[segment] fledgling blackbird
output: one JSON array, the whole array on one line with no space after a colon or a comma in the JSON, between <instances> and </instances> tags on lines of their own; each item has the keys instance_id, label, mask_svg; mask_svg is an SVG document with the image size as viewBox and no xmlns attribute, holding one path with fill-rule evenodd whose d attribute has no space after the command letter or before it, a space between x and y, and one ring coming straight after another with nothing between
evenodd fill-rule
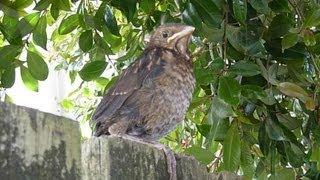
<instances>
[{"instance_id":1,"label":"fledgling blackbird","mask_svg":"<svg viewBox=\"0 0 320 180\"><path fill-rule=\"evenodd\" d=\"M116 83L111 87L98 106L91 120L95 123L94 136L109 135L127 135L150 142L157 141L174 129L177 124L183 120L191 99L195 84L195 80L192 67L192 61L189 55L188 46L191 36L195 28L193 27L180 24L166 24L158 27L153 33L147 46L142 55L125 70L119 77Z\"/></svg>"},{"instance_id":2,"label":"fledgling blackbird","mask_svg":"<svg viewBox=\"0 0 320 180\"><path fill-rule=\"evenodd\" d=\"M126 134L148 140L157 140L173 130L176 125L183 120L186 111L190 103L195 84L195 80L192 67L192 61L188 54L188 45L191 35L194 30L194 27L178 24L167 24L158 27L151 37L147 47L144 51L141 57L131 64L120 76L114 85L103 98L97 108L92 118L96 124L95 131L95 136L115 134Z\"/></svg>"}]
</instances>

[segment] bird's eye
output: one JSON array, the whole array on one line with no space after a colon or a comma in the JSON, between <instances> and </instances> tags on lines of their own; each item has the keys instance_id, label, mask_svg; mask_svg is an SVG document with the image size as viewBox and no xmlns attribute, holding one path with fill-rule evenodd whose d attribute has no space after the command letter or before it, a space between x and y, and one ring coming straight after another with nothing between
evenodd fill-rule
<instances>
[{"instance_id":1,"label":"bird's eye","mask_svg":"<svg viewBox=\"0 0 320 180\"><path fill-rule=\"evenodd\" d=\"M168 33L167 32L163 32L162 34L163 38L167 38L168 37Z\"/></svg>"}]
</instances>

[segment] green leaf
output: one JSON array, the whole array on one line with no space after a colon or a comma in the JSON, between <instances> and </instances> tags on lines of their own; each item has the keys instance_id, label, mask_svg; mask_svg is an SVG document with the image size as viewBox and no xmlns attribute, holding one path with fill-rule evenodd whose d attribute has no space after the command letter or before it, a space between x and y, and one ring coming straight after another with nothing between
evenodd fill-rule
<instances>
[{"instance_id":1,"label":"green leaf","mask_svg":"<svg viewBox=\"0 0 320 180\"><path fill-rule=\"evenodd\" d=\"M117 36L120 36L119 31L119 27L118 27L116 19L114 15L110 6L106 5L105 10L104 17L105 23L109 31L113 34Z\"/></svg>"},{"instance_id":2,"label":"green leaf","mask_svg":"<svg viewBox=\"0 0 320 180\"><path fill-rule=\"evenodd\" d=\"M191 2L194 7L200 16L200 17L205 24L209 27L213 28L214 27L219 28L222 20L222 13L215 3L211 0L191 0Z\"/></svg>"},{"instance_id":3,"label":"green leaf","mask_svg":"<svg viewBox=\"0 0 320 180\"><path fill-rule=\"evenodd\" d=\"M48 8L51 3L51 0L41 0L37 3L36 4L36 5L34 9L40 11L41 11Z\"/></svg>"},{"instance_id":4,"label":"green leaf","mask_svg":"<svg viewBox=\"0 0 320 180\"><path fill-rule=\"evenodd\" d=\"M249 0L249 2L251 5L258 13L267 14L269 13L270 9L268 6L268 1L264 0Z\"/></svg>"},{"instance_id":5,"label":"green leaf","mask_svg":"<svg viewBox=\"0 0 320 180\"><path fill-rule=\"evenodd\" d=\"M226 135L223 145L223 155L224 169L232 172L236 170L240 162L241 148L240 136L238 130L237 123L234 122L231 126Z\"/></svg>"},{"instance_id":6,"label":"green leaf","mask_svg":"<svg viewBox=\"0 0 320 180\"><path fill-rule=\"evenodd\" d=\"M249 145L244 141L242 141L241 144L241 154L240 161L241 167L243 171L244 175L246 179L252 179L252 178L254 174L254 161L250 151L251 151Z\"/></svg>"},{"instance_id":7,"label":"green leaf","mask_svg":"<svg viewBox=\"0 0 320 180\"><path fill-rule=\"evenodd\" d=\"M19 27L19 22L18 18L5 15L4 15L2 19L2 24L0 21L0 30L4 36L5 39L12 45L21 45L23 44L22 40L22 36Z\"/></svg>"},{"instance_id":8,"label":"green leaf","mask_svg":"<svg viewBox=\"0 0 320 180\"><path fill-rule=\"evenodd\" d=\"M316 45L316 40L314 35L312 31L310 30L303 30L302 32L303 42L304 42L306 46L312 46Z\"/></svg>"},{"instance_id":9,"label":"green leaf","mask_svg":"<svg viewBox=\"0 0 320 180\"><path fill-rule=\"evenodd\" d=\"M255 57L259 57L263 55L266 51L264 46L262 43L261 39L262 33L262 29L259 27L255 27L249 26L245 28L246 27L237 27L229 25L227 27L227 36L228 40L233 47L238 51L244 53L245 55L249 55Z\"/></svg>"},{"instance_id":10,"label":"green leaf","mask_svg":"<svg viewBox=\"0 0 320 180\"><path fill-rule=\"evenodd\" d=\"M0 47L0 68L5 69L11 66L14 61L15 57L19 54L21 53L21 47L13 45L5 45L7 46Z\"/></svg>"},{"instance_id":11,"label":"green leaf","mask_svg":"<svg viewBox=\"0 0 320 180\"><path fill-rule=\"evenodd\" d=\"M13 66L9 66L8 68L4 69L4 71L1 76L1 86L5 88L9 88L13 86L15 81L15 67Z\"/></svg>"},{"instance_id":12,"label":"green leaf","mask_svg":"<svg viewBox=\"0 0 320 180\"><path fill-rule=\"evenodd\" d=\"M307 17L303 24L304 27L309 27L316 26L320 25L320 9L316 8L318 9L315 10L308 16Z\"/></svg>"},{"instance_id":13,"label":"green leaf","mask_svg":"<svg viewBox=\"0 0 320 180\"><path fill-rule=\"evenodd\" d=\"M25 86L29 89L33 91L39 92L38 91L38 81L35 79L33 77L29 71L29 69L24 66L20 66L20 71L22 80Z\"/></svg>"},{"instance_id":14,"label":"green leaf","mask_svg":"<svg viewBox=\"0 0 320 180\"><path fill-rule=\"evenodd\" d=\"M296 179L296 177L295 172L293 168L282 168L277 170L276 169L275 178L275 179L288 180Z\"/></svg>"},{"instance_id":15,"label":"green leaf","mask_svg":"<svg viewBox=\"0 0 320 180\"><path fill-rule=\"evenodd\" d=\"M289 142L283 141L285 148L286 158L287 156L288 161L292 166L297 168L301 167L304 163L304 158L305 154L294 144Z\"/></svg>"},{"instance_id":16,"label":"green leaf","mask_svg":"<svg viewBox=\"0 0 320 180\"><path fill-rule=\"evenodd\" d=\"M60 102L60 104L64 109L68 111L72 110L75 106L74 102L72 100L68 99L64 99L64 100Z\"/></svg>"},{"instance_id":17,"label":"green leaf","mask_svg":"<svg viewBox=\"0 0 320 180\"><path fill-rule=\"evenodd\" d=\"M243 24L245 24L247 13L247 1L245 0L232 0L234 16L236 17L234 18L238 20L237 21Z\"/></svg>"},{"instance_id":18,"label":"green leaf","mask_svg":"<svg viewBox=\"0 0 320 180\"><path fill-rule=\"evenodd\" d=\"M245 85L241 86L241 92L243 96L251 99L260 99L260 100L265 98L267 97L267 93L259 86L255 85Z\"/></svg>"},{"instance_id":19,"label":"green leaf","mask_svg":"<svg viewBox=\"0 0 320 180\"><path fill-rule=\"evenodd\" d=\"M27 63L29 71L31 74L35 79L43 81L43 80L47 79L49 71L48 67L46 63L41 56L34 52L30 51L28 51L27 58Z\"/></svg>"},{"instance_id":20,"label":"green leaf","mask_svg":"<svg viewBox=\"0 0 320 180\"><path fill-rule=\"evenodd\" d=\"M79 18L78 14L74 14L67 17L68 18L63 19L58 29L58 31L60 35L64 35L69 33L71 32L79 26Z\"/></svg>"},{"instance_id":21,"label":"green leaf","mask_svg":"<svg viewBox=\"0 0 320 180\"><path fill-rule=\"evenodd\" d=\"M280 91L284 94L288 96L304 99L308 98L309 97L307 92L304 89L297 85L293 83L289 82L281 82L283 83L279 83L278 87Z\"/></svg>"},{"instance_id":22,"label":"green leaf","mask_svg":"<svg viewBox=\"0 0 320 180\"><path fill-rule=\"evenodd\" d=\"M212 98L212 102L209 113L208 114L208 118L207 123L211 125L209 133L207 137L209 140L210 142L210 140L219 138L223 139L225 138L221 136L220 137L221 133L227 133L223 131L226 129L220 127L230 127L225 125L229 125L229 123L230 122L222 120L228 117L232 117L236 115L235 114L233 111L231 106L222 100L217 97Z\"/></svg>"},{"instance_id":23,"label":"green leaf","mask_svg":"<svg viewBox=\"0 0 320 180\"><path fill-rule=\"evenodd\" d=\"M211 28L204 24L203 23L202 27L204 34L208 40L212 42L214 44L221 43L223 40L223 36L224 34L223 29Z\"/></svg>"},{"instance_id":24,"label":"green leaf","mask_svg":"<svg viewBox=\"0 0 320 180\"><path fill-rule=\"evenodd\" d=\"M234 79L230 77L221 77L219 81L218 94L219 98L223 99L223 100L231 105L238 105L239 101L240 91L240 86L238 82Z\"/></svg>"},{"instance_id":25,"label":"green leaf","mask_svg":"<svg viewBox=\"0 0 320 180\"><path fill-rule=\"evenodd\" d=\"M18 27L20 31L22 36L24 36L32 32L32 31L35 27L38 22L40 17L40 13L38 12L34 12L36 13L32 13L26 16L20 20Z\"/></svg>"},{"instance_id":26,"label":"green leaf","mask_svg":"<svg viewBox=\"0 0 320 180\"><path fill-rule=\"evenodd\" d=\"M121 10L124 15L126 16L128 21L131 22L132 22L134 16L136 12L136 8L137 0L122 0L120 1L111 1L111 5Z\"/></svg>"},{"instance_id":27,"label":"green leaf","mask_svg":"<svg viewBox=\"0 0 320 180\"><path fill-rule=\"evenodd\" d=\"M201 21L200 17L198 13L194 7L191 3L188 3L186 9L183 11L182 16L183 21L187 24L196 27L196 32L197 30L197 28L201 28Z\"/></svg>"},{"instance_id":28,"label":"green leaf","mask_svg":"<svg viewBox=\"0 0 320 180\"><path fill-rule=\"evenodd\" d=\"M277 38L282 36L288 33L289 29L292 27L293 21L293 20L289 18L286 14L282 13L284 14L280 14L274 17L270 25L269 30L269 34L270 38Z\"/></svg>"},{"instance_id":29,"label":"green leaf","mask_svg":"<svg viewBox=\"0 0 320 180\"><path fill-rule=\"evenodd\" d=\"M81 34L79 38L79 46L82 51L87 52L92 48L93 42L93 37L92 30L88 30L82 33Z\"/></svg>"},{"instance_id":30,"label":"green leaf","mask_svg":"<svg viewBox=\"0 0 320 180\"><path fill-rule=\"evenodd\" d=\"M315 108L315 102L308 94L304 89L297 85L293 83L289 82L281 82L283 83L279 83L277 87L282 93L288 96L297 98L303 102L305 103L307 109L312 110L316 109Z\"/></svg>"},{"instance_id":31,"label":"green leaf","mask_svg":"<svg viewBox=\"0 0 320 180\"><path fill-rule=\"evenodd\" d=\"M288 49L288 48L292 47L297 44L298 40L298 34L294 33L290 33L286 34L283 38L281 43L282 45L282 50Z\"/></svg>"},{"instance_id":32,"label":"green leaf","mask_svg":"<svg viewBox=\"0 0 320 180\"><path fill-rule=\"evenodd\" d=\"M259 146L261 150L262 153L266 156L268 155L270 147L270 140L266 130L266 125L264 121L263 123L261 123L258 133L258 138Z\"/></svg>"},{"instance_id":33,"label":"green leaf","mask_svg":"<svg viewBox=\"0 0 320 180\"><path fill-rule=\"evenodd\" d=\"M199 161L202 163L207 165L208 164L213 161L213 160L215 157L214 153L211 153L209 150L201 148L201 147L195 145L191 147L190 147L185 150L185 153L189 154L193 156Z\"/></svg>"},{"instance_id":34,"label":"green leaf","mask_svg":"<svg viewBox=\"0 0 320 180\"><path fill-rule=\"evenodd\" d=\"M14 0L11 6L13 9L19 10L23 9L27 7L33 3L33 0L16 0L15 2Z\"/></svg>"},{"instance_id":35,"label":"green leaf","mask_svg":"<svg viewBox=\"0 0 320 180\"><path fill-rule=\"evenodd\" d=\"M46 49L47 41L47 35L46 31L47 25L47 21L46 16L41 16L39 20L35 29L33 32L33 40L35 44L43 48L44 49Z\"/></svg>"},{"instance_id":36,"label":"green leaf","mask_svg":"<svg viewBox=\"0 0 320 180\"><path fill-rule=\"evenodd\" d=\"M288 5L288 1L286 0L272 0L269 4L269 6L273 11L278 13L283 12L291 12L291 10Z\"/></svg>"},{"instance_id":37,"label":"green leaf","mask_svg":"<svg viewBox=\"0 0 320 180\"><path fill-rule=\"evenodd\" d=\"M302 120L298 118L291 117L289 113L285 114L277 113L276 115L279 121L280 122L290 130L293 130L298 128L301 127L302 123Z\"/></svg>"},{"instance_id":38,"label":"green leaf","mask_svg":"<svg viewBox=\"0 0 320 180\"><path fill-rule=\"evenodd\" d=\"M216 119L212 119L212 125L211 125L209 130L205 137L209 139L208 140L210 143L212 140L219 141L223 141L225 138L227 132L230 127L229 119L227 118L222 119L214 118Z\"/></svg>"},{"instance_id":39,"label":"green leaf","mask_svg":"<svg viewBox=\"0 0 320 180\"><path fill-rule=\"evenodd\" d=\"M266 122L266 131L270 139L274 140L279 141L285 140L285 136L283 130L277 125L279 124L277 124L271 119L267 119Z\"/></svg>"},{"instance_id":40,"label":"green leaf","mask_svg":"<svg viewBox=\"0 0 320 180\"><path fill-rule=\"evenodd\" d=\"M230 67L230 68L229 72L233 74L244 76L251 77L249 76L254 76L260 74L260 70L259 66L251 62L243 61L239 61Z\"/></svg>"},{"instance_id":41,"label":"green leaf","mask_svg":"<svg viewBox=\"0 0 320 180\"><path fill-rule=\"evenodd\" d=\"M70 5L70 0L56 0L52 1L52 6L55 6L57 10L58 9L66 11L69 11L71 6Z\"/></svg>"},{"instance_id":42,"label":"green leaf","mask_svg":"<svg viewBox=\"0 0 320 180\"><path fill-rule=\"evenodd\" d=\"M154 11L155 4L155 0L141 0L139 4L141 8L144 12L148 14L152 12L153 11Z\"/></svg>"},{"instance_id":43,"label":"green leaf","mask_svg":"<svg viewBox=\"0 0 320 180\"><path fill-rule=\"evenodd\" d=\"M104 52L107 54L113 54L113 53L109 45L104 38L102 38L97 32L94 37L94 42L95 40L96 45L106 51Z\"/></svg>"},{"instance_id":44,"label":"green leaf","mask_svg":"<svg viewBox=\"0 0 320 180\"><path fill-rule=\"evenodd\" d=\"M85 81L89 81L99 77L104 71L107 65L108 64L104 61L93 61L84 65L84 66L79 72L80 77Z\"/></svg>"},{"instance_id":45,"label":"green leaf","mask_svg":"<svg viewBox=\"0 0 320 180\"><path fill-rule=\"evenodd\" d=\"M53 4L50 9L50 13L54 20L57 20L59 16L60 10L55 4Z\"/></svg>"}]
</instances>

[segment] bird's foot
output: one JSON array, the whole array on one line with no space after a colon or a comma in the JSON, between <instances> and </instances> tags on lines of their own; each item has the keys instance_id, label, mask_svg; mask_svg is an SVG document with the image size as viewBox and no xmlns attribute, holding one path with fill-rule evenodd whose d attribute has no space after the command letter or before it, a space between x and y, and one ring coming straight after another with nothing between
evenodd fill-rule
<instances>
[{"instance_id":1,"label":"bird's foot","mask_svg":"<svg viewBox=\"0 0 320 180\"><path fill-rule=\"evenodd\" d=\"M157 148L164 151L165 157L166 155L167 170L170 177L170 180L177 180L176 164L176 160L174 154L174 152L168 147L164 145L157 142L154 143L154 144L156 148Z\"/></svg>"}]
</instances>

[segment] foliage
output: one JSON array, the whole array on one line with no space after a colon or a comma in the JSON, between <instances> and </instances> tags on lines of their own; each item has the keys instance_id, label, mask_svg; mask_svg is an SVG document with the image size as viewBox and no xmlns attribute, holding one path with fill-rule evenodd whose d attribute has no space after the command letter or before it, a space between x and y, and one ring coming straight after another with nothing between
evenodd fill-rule
<instances>
[{"instance_id":1,"label":"foliage","mask_svg":"<svg viewBox=\"0 0 320 180\"><path fill-rule=\"evenodd\" d=\"M181 22L195 26L196 30L190 46L194 62L194 67L197 83L192 102L184 123L162 141L176 150L193 155L208 167L210 171L228 170L242 174L249 179L253 177L260 179L271 178L306 177L317 180L320 175L320 129L319 125L320 51L320 6L317 0L165 0L158 1L152 0L110 0L98 1L82 0L72 3L67 0L54 1L50 0L2 0L0 4L1 11L0 36L0 77L2 89L13 87L15 80L15 69L20 71L23 81L27 88L37 92L39 82L48 78L48 63L55 65L55 71L68 71L71 83L83 80L78 88L60 104L66 109L79 114L79 120L87 123L99 98L114 82L119 72L140 55L146 44L145 38L154 28L162 23L173 22Z\"/></svg>"}]
</instances>

